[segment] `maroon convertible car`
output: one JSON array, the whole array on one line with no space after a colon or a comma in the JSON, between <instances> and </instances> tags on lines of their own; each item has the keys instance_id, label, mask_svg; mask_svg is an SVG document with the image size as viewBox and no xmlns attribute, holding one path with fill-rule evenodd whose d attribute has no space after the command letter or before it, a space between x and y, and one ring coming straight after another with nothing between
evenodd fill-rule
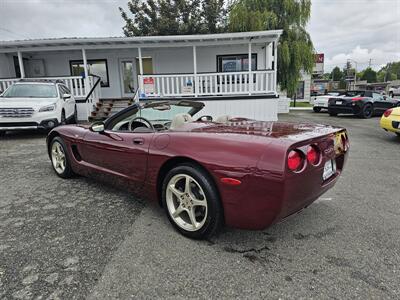
<instances>
[{"instance_id":1,"label":"maroon convertible car","mask_svg":"<svg viewBox=\"0 0 400 300\"><path fill-rule=\"evenodd\" d=\"M204 104L197 101L161 101L135 104L111 117L104 122L96 122L90 126L74 125L60 126L50 132L47 139L48 150L52 165L57 175L66 179L76 174L95 177L126 187L142 197L158 202L163 206L170 221L179 232L191 238L205 238L215 233L223 224L243 229L262 229L308 206L335 184L344 167L349 147L348 137L345 129L322 125L302 123L267 122L222 116L213 121L210 116L202 116L194 121L193 116L198 115Z\"/></svg>"}]
</instances>

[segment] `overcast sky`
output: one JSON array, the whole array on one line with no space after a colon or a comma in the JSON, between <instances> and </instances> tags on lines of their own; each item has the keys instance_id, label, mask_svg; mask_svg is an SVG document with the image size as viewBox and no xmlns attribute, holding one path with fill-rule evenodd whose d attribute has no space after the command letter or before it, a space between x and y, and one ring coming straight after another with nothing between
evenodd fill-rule
<instances>
[{"instance_id":1,"label":"overcast sky","mask_svg":"<svg viewBox=\"0 0 400 300\"><path fill-rule=\"evenodd\" d=\"M313 0L311 20L308 27L317 52L325 53L325 70L327 71L338 65L342 67L348 58L358 62L358 69L360 70L368 66L371 58L371 66L376 69L390 61L400 61L400 0ZM70 37L122 36L123 21L118 10L118 6L126 7L127 0L0 0L0 40L9 40L33 38Z\"/></svg>"}]
</instances>

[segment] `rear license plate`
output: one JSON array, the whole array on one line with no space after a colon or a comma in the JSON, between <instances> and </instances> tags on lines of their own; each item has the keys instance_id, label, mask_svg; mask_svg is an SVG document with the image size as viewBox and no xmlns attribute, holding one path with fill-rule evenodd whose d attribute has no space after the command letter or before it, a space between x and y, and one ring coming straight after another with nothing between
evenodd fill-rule
<instances>
[{"instance_id":1,"label":"rear license plate","mask_svg":"<svg viewBox=\"0 0 400 300\"><path fill-rule=\"evenodd\" d=\"M336 170L336 163L334 159L327 161L324 166L323 176L323 180L325 180L329 178L335 174Z\"/></svg>"},{"instance_id":2,"label":"rear license plate","mask_svg":"<svg viewBox=\"0 0 400 300\"><path fill-rule=\"evenodd\" d=\"M342 101L336 101L335 104L337 105L341 105L342 103Z\"/></svg>"}]
</instances>

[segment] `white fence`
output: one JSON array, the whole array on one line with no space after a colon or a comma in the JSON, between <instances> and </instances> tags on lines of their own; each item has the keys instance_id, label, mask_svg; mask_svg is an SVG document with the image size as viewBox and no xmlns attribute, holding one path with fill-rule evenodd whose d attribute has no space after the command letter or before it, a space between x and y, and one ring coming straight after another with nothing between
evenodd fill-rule
<instances>
[{"instance_id":1,"label":"white fence","mask_svg":"<svg viewBox=\"0 0 400 300\"><path fill-rule=\"evenodd\" d=\"M261 71L243 72L210 73L188 74L143 75L139 77L140 96L152 97L196 96L227 95L235 95L267 94L276 92L276 83L275 72L270 70L265 70Z\"/></svg>"}]
</instances>

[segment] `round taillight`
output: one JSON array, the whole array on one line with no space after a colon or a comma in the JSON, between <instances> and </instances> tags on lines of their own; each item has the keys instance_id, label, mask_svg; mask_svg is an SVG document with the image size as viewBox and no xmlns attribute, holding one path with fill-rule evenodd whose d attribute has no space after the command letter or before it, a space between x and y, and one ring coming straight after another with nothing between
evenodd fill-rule
<instances>
[{"instance_id":1,"label":"round taillight","mask_svg":"<svg viewBox=\"0 0 400 300\"><path fill-rule=\"evenodd\" d=\"M293 150L289 152L287 161L288 167L290 170L294 171L298 171L302 168L304 159L303 158L302 153L298 150Z\"/></svg>"},{"instance_id":2,"label":"round taillight","mask_svg":"<svg viewBox=\"0 0 400 300\"><path fill-rule=\"evenodd\" d=\"M312 145L308 147L307 154L307 159L309 163L313 165L317 165L319 163L320 159L320 152L318 148L316 146Z\"/></svg>"},{"instance_id":3,"label":"round taillight","mask_svg":"<svg viewBox=\"0 0 400 300\"><path fill-rule=\"evenodd\" d=\"M384 114L385 117L389 117L393 110L394 109L389 109L385 111Z\"/></svg>"}]
</instances>

